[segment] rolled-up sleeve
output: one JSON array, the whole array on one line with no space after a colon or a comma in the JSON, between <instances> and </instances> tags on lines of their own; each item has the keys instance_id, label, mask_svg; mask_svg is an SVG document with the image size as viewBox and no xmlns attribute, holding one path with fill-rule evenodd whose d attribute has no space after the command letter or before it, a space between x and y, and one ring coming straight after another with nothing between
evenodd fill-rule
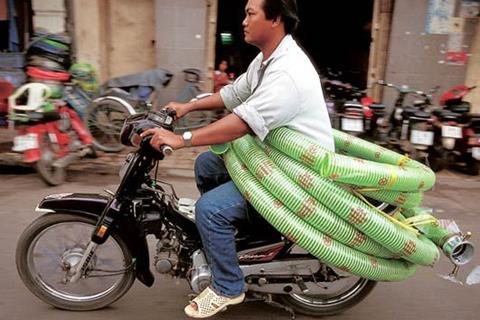
<instances>
[{"instance_id":1,"label":"rolled-up sleeve","mask_svg":"<svg viewBox=\"0 0 480 320\"><path fill-rule=\"evenodd\" d=\"M267 70L262 82L255 92L251 95L245 101L234 108L233 112L248 124L252 131L262 140L266 137L270 130L286 125L298 114L300 102L299 92L292 78L285 72L281 70Z\"/></svg>"},{"instance_id":2,"label":"rolled-up sleeve","mask_svg":"<svg viewBox=\"0 0 480 320\"><path fill-rule=\"evenodd\" d=\"M247 77L247 72L237 78L235 82L229 85L223 87L220 91L220 95L223 101L226 108L231 111L243 102L247 100L251 93L251 89Z\"/></svg>"}]
</instances>

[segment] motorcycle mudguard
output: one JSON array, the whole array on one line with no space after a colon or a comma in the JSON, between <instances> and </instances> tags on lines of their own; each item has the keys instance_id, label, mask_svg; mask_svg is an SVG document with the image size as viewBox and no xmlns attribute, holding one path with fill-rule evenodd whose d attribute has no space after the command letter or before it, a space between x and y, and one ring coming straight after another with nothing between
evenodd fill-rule
<instances>
[{"instance_id":1,"label":"motorcycle mudguard","mask_svg":"<svg viewBox=\"0 0 480 320\"><path fill-rule=\"evenodd\" d=\"M65 193L63 194L55 194L47 196L39 203L36 210L47 212L51 214L60 213L68 213L96 218L100 217L109 200L107 196L97 194L75 193ZM149 268L149 255L147 242L145 237L141 237L134 223L129 222L123 216L116 219L115 229L117 234L122 237L136 262L135 265L136 276L138 280L148 287L152 286L154 282L154 277Z\"/></svg>"}]
</instances>

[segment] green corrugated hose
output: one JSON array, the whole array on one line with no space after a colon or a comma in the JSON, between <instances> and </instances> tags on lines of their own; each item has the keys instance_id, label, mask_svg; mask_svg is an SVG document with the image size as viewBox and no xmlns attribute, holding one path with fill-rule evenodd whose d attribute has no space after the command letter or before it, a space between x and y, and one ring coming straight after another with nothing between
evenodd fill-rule
<instances>
[{"instance_id":1,"label":"green corrugated hose","mask_svg":"<svg viewBox=\"0 0 480 320\"><path fill-rule=\"evenodd\" d=\"M284 235L315 256L326 263L364 278L380 281L400 281L414 274L416 264L432 266L439 259L438 238L448 233L440 227L424 227L426 237L403 221L410 221L397 213L398 220L377 209L365 201L365 196L395 205L411 215L422 198L422 192L432 187L435 181L435 175L428 167L391 151L338 131L334 132L336 150L349 156L337 154L326 150L302 134L286 128L278 128L270 132L263 143L248 135L238 139L227 146L220 147L229 173L236 185L245 197L262 216Z\"/></svg>"}]
</instances>

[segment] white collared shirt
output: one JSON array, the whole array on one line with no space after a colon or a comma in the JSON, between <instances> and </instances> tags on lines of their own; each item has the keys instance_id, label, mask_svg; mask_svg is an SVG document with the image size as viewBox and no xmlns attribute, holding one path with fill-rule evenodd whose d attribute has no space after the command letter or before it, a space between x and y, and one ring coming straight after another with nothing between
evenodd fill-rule
<instances>
[{"instance_id":1,"label":"white collared shirt","mask_svg":"<svg viewBox=\"0 0 480 320\"><path fill-rule=\"evenodd\" d=\"M334 151L333 134L318 74L307 56L291 36L287 34L268 59L262 62L263 54L261 53L252 61L246 72L239 77L235 82L222 88L220 94L227 109L234 113L247 123L253 132L263 141L269 131L278 127L285 126L302 133L313 139L328 150Z\"/></svg>"}]
</instances>

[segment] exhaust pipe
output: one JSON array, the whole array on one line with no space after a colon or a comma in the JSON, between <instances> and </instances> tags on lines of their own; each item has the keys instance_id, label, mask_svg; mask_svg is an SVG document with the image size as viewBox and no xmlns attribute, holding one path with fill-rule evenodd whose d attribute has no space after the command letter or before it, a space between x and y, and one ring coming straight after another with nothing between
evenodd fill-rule
<instances>
[{"instance_id":1,"label":"exhaust pipe","mask_svg":"<svg viewBox=\"0 0 480 320\"><path fill-rule=\"evenodd\" d=\"M458 234L453 235L446 239L442 247L442 250L446 256L450 259L452 263L458 266L464 265L471 261L473 257L474 253L474 247L472 243L467 240L471 237L471 233L467 233L464 237Z\"/></svg>"}]
</instances>

